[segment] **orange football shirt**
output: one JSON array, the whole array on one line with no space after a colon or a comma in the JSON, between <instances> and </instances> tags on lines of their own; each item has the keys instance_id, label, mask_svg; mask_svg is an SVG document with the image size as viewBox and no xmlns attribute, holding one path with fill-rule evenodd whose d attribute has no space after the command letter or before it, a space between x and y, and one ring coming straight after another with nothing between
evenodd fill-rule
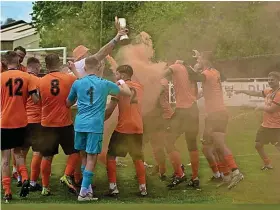
<instances>
[{"instance_id":1,"label":"orange football shirt","mask_svg":"<svg viewBox=\"0 0 280 210\"><path fill-rule=\"evenodd\" d=\"M263 121L262 125L263 127L272 128L280 128L280 111L275 112L271 113L265 112L263 114ZM280 106L280 90L276 91L274 91L270 88L263 90L263 93L265 97L265 103L268 107L269 106L273 103L279 106Z\"/></svg>"},{"instance_id":2,"label":"orange football shirt","mask_svg":"<svg viewBox=\"0 0 280 210\"><path fill-rule=\"evenodd\" d=\"M196 83L190 81L188 72L184 65L177 63L172 65L168 68L171 68L173 73L172 75L173 79L175 93L176 103L176 108L190 108L197 98L197 90Z\"/></svg>"},{"instance_id":3,"label":"orange football shirt","mask_svg":"<svg viewBox=\"0 0 280 210\"><path fill-rule=\"evenodd\" d=\"M33 102L31 97L30 96L27 100L26 109L27 113L28 123L40 123L41 121L41 101L40 101L36 104ZM30 79L34 82L32 83L36 84L37 89L39 89L40 82L40 78L32 74L30 74Z\"/></svg>"},{"instance_id":4,"label":"orange football shirt","mask_svg":"<svg viewBox=\"0 0 280 210\"><path fill-rule=\"evenodd\" d=\"M36 84L32 81L31 76L27 73L23 72L20 70L9 70L1 73L1 128L19 128L24 127L28 124L26 109L26 105L29 94L36 92Z\"/></svg>"},{"instance_id":5,"label":"orange football shirt","mask_svg":"<svg viewBox=\"0 0 280 210\"><path fill-rule=\"evenodd\" d=\"M129 87L132 93L132 97L122 96L119 95L111 97L118 100L118 107L119 111L118 122L115 131L126 134L142 134L143 132L142 108L141 103L142 105L142 103L144 87L140 83L133 81L126 81L126 83Z\"/></svg>"},{"instance_id":6,"label":"orange football shirt","mask_svg":"<svg viewBox=\"0 0 280 210\"><path fill-rule=\"evenodd\" d=\"M205 108L207 113L210 113L222 111L226 111L226 108L224 103L222 86L221 83L221 78L220 73L216 70L212 68L211 69L207 69L202 72L203 75L205 75L205 81L202 83L203 93L205 100Z\"/></svg>"},{"instance_id":7,"label":"orange football shirt","mask_svg":"<svg viewBox=\"0 0 280 210\"><path fill-rule=\"evenodd\" d=\"M40 79L40 91L42 107L41 121L41 125L45 127L61 127L68 126L72 124L72 118L71 109L66 107L66 100L71 89L72 85L76 79L76 77L72 75L59 72L51 72L46 75Z\"/></svg>"}]
</instances>

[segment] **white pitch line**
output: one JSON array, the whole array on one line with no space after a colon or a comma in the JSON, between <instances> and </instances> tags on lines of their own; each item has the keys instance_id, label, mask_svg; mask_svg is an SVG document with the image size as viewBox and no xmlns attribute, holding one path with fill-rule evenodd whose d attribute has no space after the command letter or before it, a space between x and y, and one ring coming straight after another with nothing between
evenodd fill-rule
<instances>
[{"instance_id":1,"label":"white pitch line","mask_svg":"<svg viewBox=\"0 0 280 210\"><path fill-rule=\"evenodd\" d=\"M233 155L235 157L246 157L253 156L257 156L260 154L256 153L251 153L253 154L247 154ZM62 163L53 163L52 166L59 165L66 165L66 161ZM273 154L267 154L270 156L280 156L280 153L275 153ZM205 156L200 156L200 158L206 159ZM130 162L128 161L122 160L121 162Z\"/></svg>"}]
</instances>

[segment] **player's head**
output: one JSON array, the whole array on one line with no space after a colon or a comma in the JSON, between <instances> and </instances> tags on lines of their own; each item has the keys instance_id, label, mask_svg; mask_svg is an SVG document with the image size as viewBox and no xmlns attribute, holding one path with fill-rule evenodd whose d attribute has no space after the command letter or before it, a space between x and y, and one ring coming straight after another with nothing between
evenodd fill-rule
<instances>
[{"instance_id":1,"label":"player's head","mask_svg":"<svg viewBox=\"0 0 280 210\"><path fill-rule=\"evenodd\" d=\"M14 49L14 50L17 54L19 57L19 63L22 63L26 55L26 49L21 46L19 46Z\"/></svg>"},{"instance_id":2,"label":"player's head","mask_svg":"<svg viewBox=\"0 0 280 210\"><path fill-rule=\"evenodd\" d=\"M280 77L280 73L273 71L274 72L270 72L268 75L268 83L270 87L270 88L275 89L273 88L278 88L279 86Z\"/></svg>"},{"instance_id":3,"label":"player's head","mask_svg":"<svg viewBox=\"0 0 280 210\"><path fill-rule=\"evenodd\" d=\"M117 80L124 79L122 80L127 80L131 79L131 78L133 75L133 70L131 66L129 65L122 65L118 67L116 71L116 78Z\"/></svg>"},{"instance_id":4,"label":"player's head","mask_svg":"<svg viewBox=\"0 0 280 210\"><path fill-rule=\"evenodd\" d=\"M90 52L89 54L89 49L82 45L80 45L73 50L73 54L74 60L75 62L80 60L89 56Z\"/></svg>"},{"instance_id":5,"label":"player's head","mask_svg":"<svg viewBox=\"0 0 280 210\"><path fill-rule=\"evenodd\" d=\"M103 76L104 66L105 68L105 63L104 61L100 61L93 56L92 56L85 58L85 70L87 73L88 74L96 74L98 76Z\"/></svg>"},{"instance_id":6,"label":"player's head","mask_svg":"<svg viewBox=\"0 0 280 210\"><path fill-rule=\"evenodd\" d=\"M45 58L45 62L47 70L52 71L56 70L60 70L61 63L60 62L59 56L56 54L48 54Z\"/></svg>"},{"instance_id":7,"label":"player's head","mask_svg":"<svg viewBox=\"0 0 280 210\"><path fill-rule=\"evenodd\" d=\"M18 68L19 66L19 57L16 52L12 51L8 51L7 53L6 51L5 58L8 69L13 68Z\"/></svg>"},{"instance_id":8,"label":"player's head","mask_svg":"<svg viewBox=\"0 0 280 210\"><path fill-rule=\"evenodd\" d=\"M30 57L29 59L28 57L27 64L27 68L28 72L32 72L36 74L36 75L39 74L41 67L40 61L36 58L34 57Z\"/></svg>"},{"instance_id":9,"label":"player's head","mask_svg":"<svg viewBox=\"0 0 280 210\"><path fill-rule=\"evenodd\" d=\"M64 73L69 73L70 70L67 64L63 64L60 68L62 69L60 71Z\"/></svg>"},{"instance_id":10,"label":"player's head","mask_svg":"<svg viewBox=\"0 0 280 210\"><path fill-rule=\"evenodd\" d=\"M212 67L213 60L213 56L212 53L207 53L206 52L199 54L197 57L197 63L204 69Z\"/></svg>"}]
</instances>

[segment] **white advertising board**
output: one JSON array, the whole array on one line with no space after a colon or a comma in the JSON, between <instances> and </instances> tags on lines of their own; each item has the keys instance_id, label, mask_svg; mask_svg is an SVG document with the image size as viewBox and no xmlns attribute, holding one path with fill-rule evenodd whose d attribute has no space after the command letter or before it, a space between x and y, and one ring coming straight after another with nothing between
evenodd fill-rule
<instances>
[{"instance_id":1,"label":"white advertising board","mask_svg":"<svg viewBox=\"0 0 280 210\"><path fill-rule=\"evenodd\" d=\"M264 101L265 100L261 97L254 97L248 96L244 94L237 94L239 95L234 94L234 90L244 90L261 91L268 87L268 83L266 78L238 78L234 79L227 79L227 81L223 82L222 85L224 95L224 99L226 106L241 106L245 104L249 104L253 103L256 104L263 103ZM172 82L169 85L169 98L170 103L176 103L175 99L175 95ZM198 84L198 87L201 88L201 84Z\"/></svg>"}]
</instances>

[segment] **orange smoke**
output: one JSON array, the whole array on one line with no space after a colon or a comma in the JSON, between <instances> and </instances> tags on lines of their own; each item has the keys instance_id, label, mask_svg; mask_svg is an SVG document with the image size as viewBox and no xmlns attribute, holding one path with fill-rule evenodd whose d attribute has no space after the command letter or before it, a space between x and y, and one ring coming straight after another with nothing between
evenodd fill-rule
<instances>
[{"instance_id":1,"label":"orange smoke","mask_svg":"<svg viewBox=\"0 0 280 210\"><path fill-rule=\"evenodd\" d=\"M160 93L161 86L160 84L160 80L163 76L164 70L166 66L166 63L162 62L155 63L150 60L154 56L154 52L151 37L145 32L141 32L136 38L136 44L130 44L125 46L121 48L116 57L119 65L127 64L131 66L134 71L134 75L133 80L138 80L144 87L144 93L142 107L143 115L144 115L151 111L155 106Z\"/></svg>"}]
</instances>

